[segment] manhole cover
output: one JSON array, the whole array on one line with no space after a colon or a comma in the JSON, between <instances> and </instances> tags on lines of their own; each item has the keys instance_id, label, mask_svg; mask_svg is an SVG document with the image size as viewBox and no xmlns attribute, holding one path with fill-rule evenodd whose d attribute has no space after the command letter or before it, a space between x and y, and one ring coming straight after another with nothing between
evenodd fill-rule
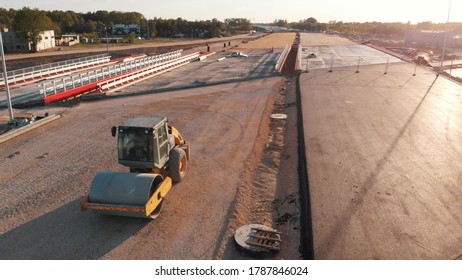
<instances>
[{"instance_id":1,"label":"manhole cover","mask_svg":"<svg viewBox=\"0 0 462 280\"><path fill-rule=\"evenodd\" d=\"M236 242L241 248L255 252L279 252L282 241L281 238L281 234L275 230L267 226L259 224L249 224L239 228L236 232L234 237Z\"/></svg>"},{"instance_id":2,"label":"manhole cover","mask_svg":"<svg viewBox=\"0 0 462 280\"><path fill-rule=\"evenodd\" d=\"M287 115L285 114L272 114L270 117L273 119L287 119Z\"/></svg>"}]
</instances>

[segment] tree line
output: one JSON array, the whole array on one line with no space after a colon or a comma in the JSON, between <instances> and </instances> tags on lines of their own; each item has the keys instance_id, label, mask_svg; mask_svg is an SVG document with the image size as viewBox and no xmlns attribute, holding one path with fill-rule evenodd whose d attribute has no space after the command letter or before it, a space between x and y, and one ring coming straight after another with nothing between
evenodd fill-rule
<instances>
[{"instance_id":1,"label":"tree line","mask_svg":"<svg viewBox=\"0 0 462 280\"><path fill-rule=\"evenodd\" d=\"M29 41L34 47L40 39L40 33L45 30L54 30L56 36L67 33L81 34L86 37L91 38L103 37L108 28L116 24L140 24L141 36L148 38L164 37L169 38L175 37L204 38L233 35L240 32L247 32L253 29L250 20L243 18L232 18L221 21L216 19L196 21L191 21L180 18L174 19L153 18L148 20L139 12L102 11L79 13L72 11L46 11L25 7L18 10L0 8L0 27L13 28L21 38ZM443 23L422 22L415 24L397 22L393 23L371 22L360 23L354 22L331 21L327 23L318 22L313 16L297 22L289 22L283 19L276 19L272 24L281 27L309 32L338 32L348 35L369 34L402 37L408 29L419 29L439 31L448 30L458 34L462 34L462 23L451 23L447 25Z\"/></svg>"},{"instance_id":2,"label":"tree line","mask_svg":"<svg viewBox=\"0 0 462 280\"><path fill-rule=\"evenodd\" d=\"M46 11L25 7L19 10L0 8L0 27L12 28L17 31L30 31L28 30L22 30L28 25L36 24L41 27L54 30L56 36L67 33L103 35L104 30L100 27L112 26L115 24L135 24L140 25L142 36L151 38L158 37L202 37L207 38L250 31L252 27L249 20L236 18L231 19L227 19L223 22L216 19L196 21L189 21L181 18L173 19L154 18L150 19L146 19L142 14L137 12L101 11L83 13L79 13L72 11ZM31 19L30 15L34 15Z\"/></svg>"},{"instance_id":3,"label":"tree line","mask_svg":"<svg viewBox=\"0 0 462 280\"><path fill-rule=\"evenodd\" d=\"M111 26L115 24L140 24L142 36L150 38L161 37L215 37L221 35L230 35L251 30L252 26L249 20L241 18L235 18L227 19L223 22L216 19L197 21L189 21L181 18L173 19L153 18L148 20L139 12L102 11L79 13L72 11L44 11L25 7L19 10L0 8L0 27L11 27L18 31L23 31L18 29L31 24L26 24L32 20L28 16L35 13L36 25L54 30L57 36L68 33L103 35L101 26ZM354 22L331 21L327 23L318 22L313 16L297 22L289 22L283 19L274 20L273 25L310 32L325 32L334 31L346 34L366 34L403 35L408 29L419 29L439 31L448 29L456 33L462 33L462 23L450 23L448 28L444 23L423 22L415 24L397 22L393 23L371 22L360 23Z\"/></svg>"},{"instance_id":4,"label":"tree line","mask_svg":"<svg viewBox=\"0 0 462 280\"><path fill-rule=\"evenodd\" d=\"M462 23L454 22L446 24L447 23L434 23L430 21L421 22L416 24L396 22L387 23L379 22L362 22L364 23L354 22L330 21L327 23L318 22L315 18L309 16L309 18L295 22L289 22L283 19L277 19L273 21L273 25L290 29L295 29L310 32L337 32L348 35L375 34L385 36L393 36L400 37L404 36L405 32L409 30L420 30L443 31L447 30L457 34L462 34Z\"/></svg>"}]
</instances>

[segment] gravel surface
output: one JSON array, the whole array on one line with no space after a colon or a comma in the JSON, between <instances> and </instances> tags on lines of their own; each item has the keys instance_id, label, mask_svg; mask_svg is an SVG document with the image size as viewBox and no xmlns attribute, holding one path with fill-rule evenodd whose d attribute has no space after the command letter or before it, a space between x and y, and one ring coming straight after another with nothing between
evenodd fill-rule
<instances>
[{"instance_id":1,"label":"gravel surface","mask_svg":"<svg viewBox=\"0 0 462 280\"><path fill-rule=\"evenodd\" d=\"M244 49L242 50L251 49L269 49L273 48L277 49L286 47L287 45L291 46L296 37L296 33L272 33L260 39L241 44L237 46L237 49Z\"/></svg>"},{"instance_id":2,"label":"gravel surface","mask_svg":"<svg viewBox=\"0 0 462 280\"><path fill-rule=\"evenodd\" d=\"M2 144L0 155L0 198L3 202L0 211L0 259L190 259L245 258L230 246L233 230L243 222L258 221L274 227L278 224L278 217L273 215L278 205L285 203L285 194L290 201L297 194L281 192L282 198L276 198L276 179L281 155L275 156L273 162L266 156L263 164L258 164L264 148L273 145L268 139L270 132L282 129L270 126L269 116L276 101L281 103L279 90L284 80L278 77L263 80L181 91L114 99L81 104L68 108L63 107L45 108L54 113L61 111L63 118ZM167 115L172 122L192 144L192 158L186 179L174 187L167 196L160 218L150 222L146 220L102 215L90 211L80 212L79 202L86 193L96 172L104 170L126 171L124 167L118 165L116 155L116 140L110 136L110 128L132 115ZM259 173L255 180L261 188L268 184L269 192L258 190L254 200L242 203L243 193L253 189L255 172ZM296 230L293 239L295 250L279 254L277 258L299 258ZM259 219L253 214L266 211L265 219ZM259 172L258 168L263 168L269 164L271 170ZM278 146L284 147L280 138Z\"/></svg>"},{"instance_id":3,"label":"gravel surface","mask_svg":"<svg viewBox=\"0 0 462 280\"><path fill-rule=\"evenodd\" d=\"M252 74L255 68L262 75L261 79L229 83L178 91L112 98L100 101L62 104L30 109L35 115L62 114L61 118L2 144L0 151L0 259L250 259L254 258L277 259L301 259L297 163L295 82L281 77L264 76L258 66L267 64L249 57L248 61L230 60L223 70L202 69L194 79L207 79L207 75L217 78L219 72L224 81L235 75L235 69ZM133 218L102 215L93 211L80 212L80 202L89 190L93 177L100 171L129 171L117 163L116 140L109 135L111 127L134 115L165 115L192 145L192 156L185 179L173 187L166 198L160 216L154 221ZM254 256L236 249L233 239L235 229L247 223L261 223L283 232L283 244L280 254ZM288 120L270 120L271 113L288 113ZM273 43L266 36L260 39L275 45L282 40L277 36L272 36ZM148 81L130 89L134 92L148 86ZM292 44L293 36L281 35L286 44ZM6 122L6 109L2 108L1 124ZM248 49L251 55L262 51ZM161 84L164 77L155 77Z\"/></svg>"}]
</instances>

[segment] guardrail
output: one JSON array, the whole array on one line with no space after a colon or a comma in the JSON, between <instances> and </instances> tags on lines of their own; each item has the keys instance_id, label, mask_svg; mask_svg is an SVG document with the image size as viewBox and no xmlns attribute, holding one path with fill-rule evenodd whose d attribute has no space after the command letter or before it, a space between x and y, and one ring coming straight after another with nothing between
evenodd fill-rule
<instances>
[{"instance_id":1,"label":"guardrail","mask_svg":"<svg viewBox=\"0 0 462 280\"><path fill-rule=\"evenodd\" d=\"M302 67L302 45L300 44L298 44L297 57L297 61L295 67L295 71L300 71Z\"/></svg>"},{"instance_id":2,"label":"guardrail","mask_svg":"<svg viewBox=\"0 0 462 280\"><path fill-rule=\"evenodd\" d=\"M160 74L178 67L190 62L194 60L199 58L199 53L197 52L181 57L177 58L167 62L160 65L156 64L152 66L144 68L139 71L135 71L126 75L116 77L112 79L108 79L103 82L98 84L98 88L103 91L107 91L114 88L120 88L136 82L138 82L156 75Z\"/></svg>"},{"instance_id":3,"label":"guardrail","mask_svg":"<svg viewBox=\"0 0 462 280\"><path fill-rule=\"evenodd\" d=\"M409 57L403 54L398 53L392 50L370 43L366 45L373 48L391 55L400 59L404 61L410 62L414 61Z\"/></svg>"},{"instance_id":4,"label":"guardrail","mask_svg":"<svg viewBox=\"0 0 462 280\"><path fill-rule=\"evenodd\" d=\"M49 90L47 87L44 91L44 103L47 104L68 99L80 95L103 90L103 86L107 89L110 87L120 87L128 83L138 82L144 78L148 78L147 75L151 76L158 73L167 71L198 58L199 54L197 53L179 58L182 50L149 57L142 58L97 70L81 74L78 79L72 77L70 79L63 79L59 85L55 83L52 87L53 94L45 95Z\"/></svg>"},{"instance_id":5,"label":"guardrail","mask_svg":"<svg viewBox=\"0 0 462 280\"><path fill-rule=\"evenodd\" d=\"M31 67L15 70L9 71L7 72L8 80L9 84L15 84L29 80L33 80L38 77L45 77L79 68L83 68L91 66L108 62L110 60L110 56L107 54L96 55L58 62ZM4 74L0 72L0 86L5 86Z\"/></svg>"},{"instance_id":6,"label":"guardrail","mask_svg":"<svg viewBox=\"0 0 462 280\"><path fill-rule=\"evenodd\" d=\"M281 54L278 59L275 65L274 70L275 71L280 73L290 51L291 47L288 45L286 45L286 46Z\"/></svg>"},{"instance_id":7,"label":"guardrail","mask_svg":"<svg viewBox=\"0 0 462 280\"><path fill-rule=\"evenodd\" d=\"M117 64L79 74L64 78L60 80L56 80L44 83L38 85L41 89L38 91L46 97L51 94L57 94L68 90L87 85L91 83L103 80L139 69L166 62L181 56L181 50L179 50L163 54L145 57L140 58L124 62L117 63Z\"/></svg>"}]
</instances>

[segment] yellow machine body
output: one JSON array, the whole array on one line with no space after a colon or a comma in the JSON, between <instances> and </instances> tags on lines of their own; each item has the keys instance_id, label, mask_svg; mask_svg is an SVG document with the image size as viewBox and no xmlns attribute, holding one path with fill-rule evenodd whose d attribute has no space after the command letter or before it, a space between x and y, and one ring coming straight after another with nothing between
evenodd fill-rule
<instances>
[{"instance_id":1,"label":"yellow machine body","mask_svg":"<svg viewBox=\"0 0 462 280\"><path fill-rule=\"evenodd\" d=\"M119 163L130 168L130 172L99 172L93 180L88 195L82 200L81 205L82 210L95 210L106 214L150 218L156 218L160 211L164 199L174 183L181 181L185 174L187 163L190 157L189 143L185 141L177 129L168 125L166 117L135 117L112 129L112 134L115 138L118 131L118 147Z\"/></svg>"}]
</instances>

